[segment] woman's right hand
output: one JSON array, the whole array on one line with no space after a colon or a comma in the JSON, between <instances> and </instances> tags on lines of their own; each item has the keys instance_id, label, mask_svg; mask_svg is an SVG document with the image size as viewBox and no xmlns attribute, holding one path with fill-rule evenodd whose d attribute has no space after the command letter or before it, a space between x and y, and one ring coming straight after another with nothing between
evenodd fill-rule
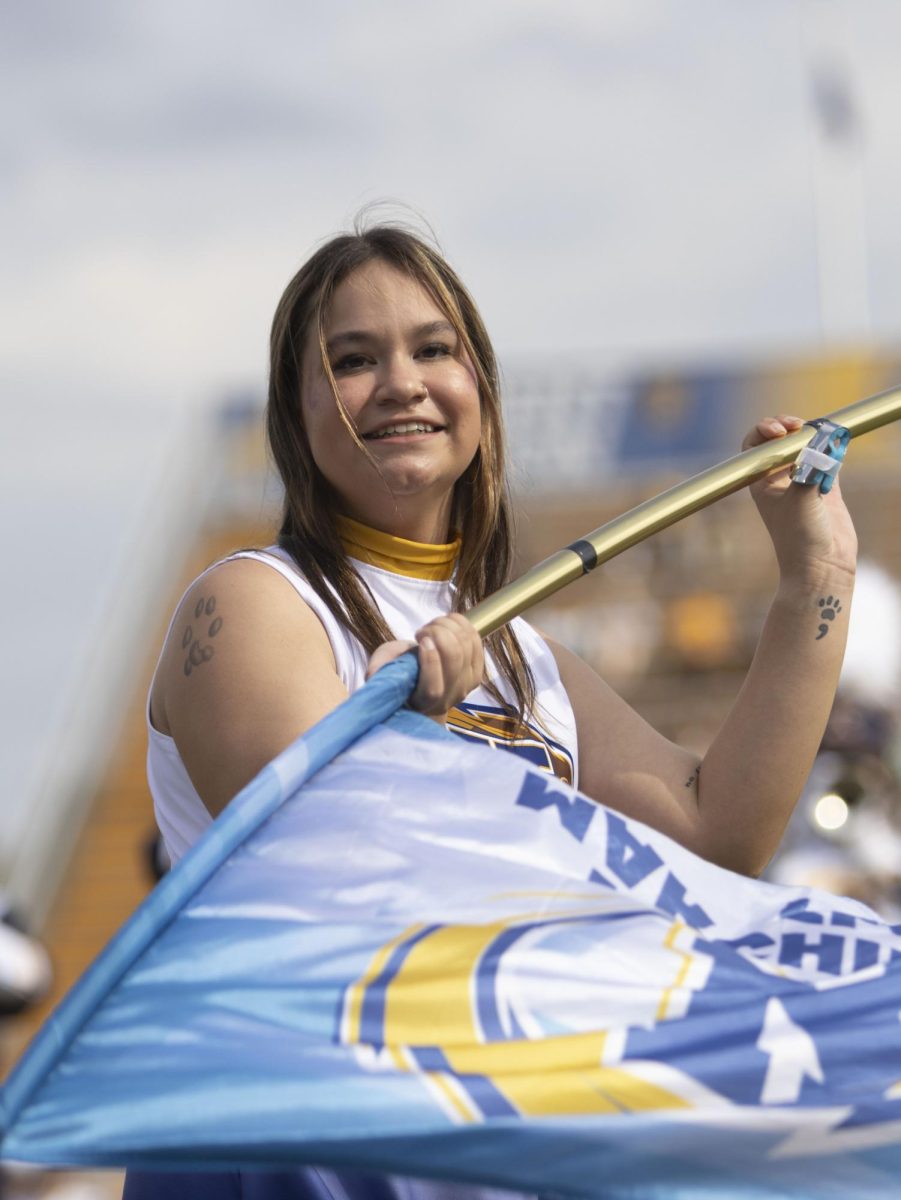
<instances>
[{"instance_id":1,"label":"woman's right hand","mask_svg":"<svg viewBox=\"0 0 901 1200\"><path fill-rule=\"evenodd\" d=\"M443 723L449 709L463 700L482 681L484 670L484 656L481 638L463 614L455 613L437 618L418 630L413 641L395 640L380 645L369 660L367 678L408 650L418 646L419 670L418 681L410 700L410 706L426 715Z\"/></svg>"}]
</instances>

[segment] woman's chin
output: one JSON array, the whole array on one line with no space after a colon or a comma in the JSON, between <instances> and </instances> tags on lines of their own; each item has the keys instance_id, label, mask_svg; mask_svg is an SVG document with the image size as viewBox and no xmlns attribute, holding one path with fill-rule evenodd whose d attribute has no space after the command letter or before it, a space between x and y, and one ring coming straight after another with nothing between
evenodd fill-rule
<instances>
[{"instance_id":1,"label":"woman's chin","mask_svg":"<svg viewBox=\"0 0 901 1200\"><path fill-rule=\"evenodd\" d=\"M426 466L416 464L398 469L394 465L382 467L381 480L395 498L409 498L438 499L452 494L455 482L455 478L449 477Z\"/></svg>"}]
</instances>

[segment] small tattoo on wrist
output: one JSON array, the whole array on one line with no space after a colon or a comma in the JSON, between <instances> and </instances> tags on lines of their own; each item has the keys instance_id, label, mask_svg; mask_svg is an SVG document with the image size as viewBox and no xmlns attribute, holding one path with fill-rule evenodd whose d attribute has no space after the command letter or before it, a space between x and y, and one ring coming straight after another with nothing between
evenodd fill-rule
<instances>
[{"instance_id":1,"label":"small tattoo on wrist","mask_svg":"<svg viewBox=\"0 0 901 1200\"><path fill-rule=\"evenodd\" d=\"M211 659L215 650L211 644L202 644L199 636L195 636L194 626L190 623L186 626L182 639L182 649L188 651L183 666L185 676L190 676L193 670ZM213 617L205 631L206 635L211 638L216 636L222 627L223 621L222 616L213 616L216 608L216 600L214 596L200 597L194 607L194 619L203 626L205 617ZM202 636L204 631L199 625L198 632Z\"/></svg>"},{"instance_id":2,"label":"small tattoo on wrist","mask_svg":"<svg viewBox=\"0 0 901 1200\"><path fill-rule=\"evenodd\" d=\"M818 625L818 630L815 640L820 640L829 633L830 625L838 614L842 612L842 607L840 599L831 595L820 597L818 601L819 613L822 623Z\"/></svg>"},{"instance_id":3,"label":"small tattoo on wrist","mask_svg":"<svg viewBox=\"0 0 901 1200\"><path fill-rule=\"evenodd\" d=\"M699 764L692 772L688 779L685 782L684 786L688 788L694 785L699 779L701 771L701 765Z\"/></svg>"}]
</instances>

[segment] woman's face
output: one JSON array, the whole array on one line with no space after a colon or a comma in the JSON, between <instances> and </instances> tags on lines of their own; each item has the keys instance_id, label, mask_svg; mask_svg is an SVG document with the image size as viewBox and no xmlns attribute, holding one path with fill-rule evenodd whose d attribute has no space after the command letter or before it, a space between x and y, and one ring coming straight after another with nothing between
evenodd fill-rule
<instances>
[{"instance_id":1,"label":"woman's face","mask_svg":"<svg viewBox=\"0 0 901 1200\"><path fill-rule=\"evenodd\" d=\"M346 514L365 523L412 540L441 542L447 539L454 485L475 456L480 443L481 419L477 377L452 324L420 282L377 259L356 270L336 289L324 323L327 352L344 410L378 468L356 446L341 419L322 366L316 330L308 333L303 358L301 411L314 461L344 502Z\"/></svg>"}]
</instances>

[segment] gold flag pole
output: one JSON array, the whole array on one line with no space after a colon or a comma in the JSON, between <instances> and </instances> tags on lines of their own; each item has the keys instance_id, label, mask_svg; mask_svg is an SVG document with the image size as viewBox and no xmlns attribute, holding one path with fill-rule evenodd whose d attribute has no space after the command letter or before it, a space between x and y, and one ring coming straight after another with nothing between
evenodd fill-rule
<instances>
[{"instance_id":1,"label":"gold flag pole","mask_svg":"<svg viewBox=\"0 0 901 1200\"><path fill-rule=\"evenodd\" d=\"M791 464L816 432L808 425L798 431L750 449L704 471L646 501L557 552L470 609L465 615L483 637L506 624L509 620L645 538L755 481L769 471ZM864 399L828 415L827 419L848 429L853 438L901 418L901 387Z\"/></svg>"}]
</instances>

